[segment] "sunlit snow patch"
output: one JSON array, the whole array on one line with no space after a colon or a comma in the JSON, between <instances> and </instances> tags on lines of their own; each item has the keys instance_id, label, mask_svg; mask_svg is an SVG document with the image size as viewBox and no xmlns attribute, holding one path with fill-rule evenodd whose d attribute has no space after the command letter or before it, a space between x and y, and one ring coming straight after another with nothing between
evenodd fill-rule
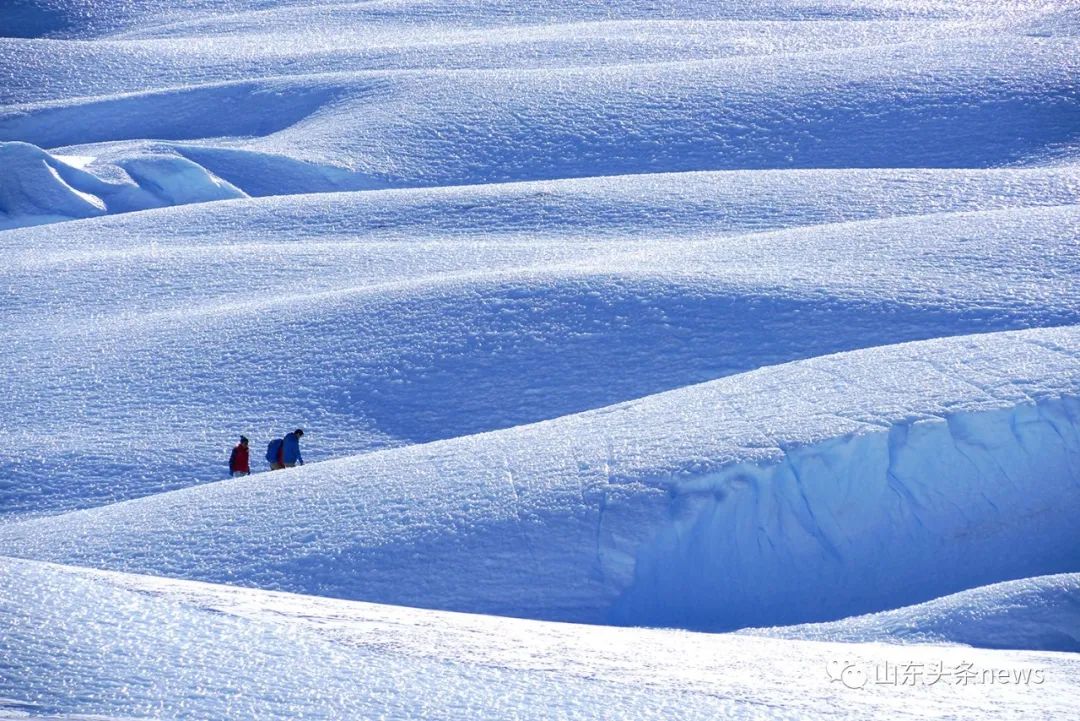
<instances>
[{"instance_id":1,"label":"sunlit snow patch","mask_svg":"<svg viewBox=\"0 0 1080 721\"><path fill-rule=\"evenodd\" d=\"M95 167L95 158L88 156L53 155L31 144L19 142L0 143L0 225L0 229L39 224L172 205L245 197L243 192L195 163L173 153L132 155L115 164L105 163Z\"/></svg>"},{"instance_id":2,"label":"sunlit snow patch","mask_svg":"<svg viewBox=\"0 0 1080 721\"><path fill-rule=\"evenodd\" d=\"M189 719L507 719L678 719L761 718L764 705L770 718L833 719L839 706L864 718L991 717L1018 719L1030 713L1067 718L1080 683L1076 659L1064 654L1022 653L950 647L827 643L640 629L605 628L458 614L332 600L0 559L0 715L134 717ZM916 684L883 681L873 675L932 666L974 672L968 683L919 676ZM1010 683L984 683L986 673L1008 675Z\"/></svg>"},{"instance_id":3,"label":"sunlit snow patch","mask_svg":"<svg viewBox=\"0 0 1080 721\"><path fill-rule=\"evenodd\" d=\"M93 217L107 212L105 203L91 191L102 188L93 177L75 167L64 164L33 145L18 142L0 143L0 228L37 224L62 219Z\"/></svg>"}]
</instances>

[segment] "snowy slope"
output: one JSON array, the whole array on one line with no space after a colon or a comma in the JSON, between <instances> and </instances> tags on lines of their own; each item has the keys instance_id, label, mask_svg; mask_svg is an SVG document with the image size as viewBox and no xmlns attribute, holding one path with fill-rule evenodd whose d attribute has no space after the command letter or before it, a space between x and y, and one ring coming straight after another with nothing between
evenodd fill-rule
<instances>
[{"instance_id":1,"label":"snowy slope","mask_svg":"<svg viewBox=\"0 0 1080 721\"><path fill-rule=\"evenodd\" d=\"M968 19L985 23L1003 17L1015 21L1041 20L1056 9L1041 2L1002 0L986 2L954 2L950 0L888 0L871 5L853 0L767 0L719 5L705 0L674 0L663 3L635 0L604 6L570 0L555 0L542 6L518 5L489 0L462 5L442 0L342 4L334 0L197 0L193 2L130 0L118 6L105 8L89 0L43 0L34 4L15 3L5 6L2 17L13 37L46 36L89 39L107 37L178 37L211 38L218 35L262 33L279 36L295 30L307 33L326 42L334 42L327 29L358 28L384 31L390 40L400 42L401 34L410 29L510 28L516 25L541 26L570 22L691 19L695 20L860 21ZM432 33L428 39L436 41L442 36Z\"/></svg>"},{"instance_id":2,"label":"snowy slope","mask_svg":"<svg viewBox=\"0 0 1080 721\"><path fill-rule=\"evenodd\" d=\"M617 10L570 2L531 10L498 3L363 4L344 7L226 3L234 15L202 15L187 3L166 4L146 30L119 29L146 20L141 2L115 13L103 31L99 12L69 0L35 21L17 6L6 11L12 27L56 24L56 34L95 42L11 38L0 45L0 74L11 78L0 113L0 141L14 140L93 159L89 171L120 178L135 163L152 164L154 179L203 190L172 196L174 204L207 200L207 177L249 195L462 184L671 171L781 168L980 167L1072 155L1080 113L1075 14L1058 8L999 3L897 3L873 9L850 3L746 3L725 9L706 3L673 4L629 3ZM113 212L149 206L116 202Z\"/></svg>"},{"instance_id":3,"label":"snowy slope","mask_svg":"<svg viewBox=\"0 0 1080 721\"><path fill-rule=\"evenodd\" d=\"M4 444L12 455L3 508L14 513L55 511L221 479L226 445L240 432L259 440L307 424L312 460L407 443L441 439L547 419L767 365L850 349L937 336L1077 322L1079 213L1073 205L1021 209L1025 204L1065 202L1079 182L1074 170L950 173L914 181L906 173L838 173L831 192L814 192L819 176L785 173L768 189L779 209L764 219L738 192L747 185L726 175L658 176L646 187L627 177L603 190L591 183L442 191L394 191L360 202L353 194L258 201L217 204L7 232L0 239L8 263L0 275L7 288L5 362L12 370L0 382L0 409L8 423ZM746 235L746 229L838 220L867 176L883 187L860 191L873 222L848 222ZM1013 205L1020 209L945 213Z\"/></svg>"},{"instance_id":4,"label":"snowy slope","mask_svg":"<svg viewBox=\"0 0 1080 721\"><path fill-rule=\"evenodd\" d=\"M27 142L0 142L0 159L6 174L0 181L0 228L34 225L78 218L96 217L102 214L242 197L244 193L184 157L163 155L126 158L115 166L116 178L103 178L82 169L94 159L88 156L68 156L48 153Z\"/></svg>"},{"instance_id":5,"label":"snowy slope","mask_svg":"<svg viewBox=\"0 0 1080 721\"><path fill-rule=\"evenodd\" d=\"M426 0L12 0L0 6L0 717L58 718L1068 718L1078 702L1080 531L1080 15L1073 3L1038 0L623 0L617 3ZM302 425L306 467L225 481L227 451L241 433L250 436L256 472L267 440ZM934 665L984 675L928 683Z\"/></svg>"},{"instance_id":6,"label":"snowy slope","mask_svg":"<svg viewBox=\"0 0 1080 721\"><path fill-rule=\"evenodd\" d=\"M823 53L811 61L797 54L776 56L765 73L759 58L533 71L487 70L461 71L450 84L441 73L335 74L217 83L117 96L13 105L0 116L0 140L19 140L117 164L132 156L177 153L250 195L474 183L688 170L830 167L983 167L1033 158L1073 139L1080 107L1071 79L1077 74L1075 41L997 37L990 39L878 47L857 55Z\"/></svg>"},{"instance_id":7,"label":"snowy slope","mask_svg":"<svg viewBox=\"0 0 1080 721\"><path fill-rule=\"evenodd\" d=\"M989 648L1037 649L1075 652L1080 651L1080 573L1038 577L1000 583L969 590L910 607L845 619L837 622L775 628L746 630L741 633L793 639L854 642L960 643Z\"/></svg>"},{"instance_id":8,"label":"snowy slope","mask_svg":"<svg viewBox=\"0 0 1080 721\"><path fill-rule=\"evenodd\" d=\"M536 425L342 459L286 472L218 483L48 518L0 526L0 554L390 603L565 620L721 628L832 619L924 600L985 583L1070 570L1076 563L1080 400L1079 330L1073 327L889 346L777 366Z\"/></svg>"},{"instance_id":9,"label":"snowy slope","mask_svg":"<svg viewBox=\"0 0 1080 721\"><path fill-rule=\"evenodd\" d=\"M1025 718L1068 717L1078 692L1080 662L1073 654L1023 653L927 646L821 643L666 631L575 626L361 604L62 567L3 559L0 567L0 628L8 642L0 651L0 698L16 694L19 701L0 701L0 712L22 710L47 716L78 713L115 717L224 718L509 718L609 718L660 719L767 718ZM899 664L919 672L916 685L876 679L875 672L895 674ZM934 682L921 676L933 664L947 673Z\"/></svg>"},{"instance_id":10,"label":"snowy slope","mask_svg":"<svg viewBox=\"0 0 1080 721\"><path fill-rule=\"evenodd\" d=\"M0 161L5 169L5 178L0 188L0 210L6 218L4 224L18 225L33 224L34 220L45 222L61 219L92 217L104 213L106 208L101 199L77 187L86 175L35 147L25 143L1 143L0 148Z\"/></svg>"}]
</instances>

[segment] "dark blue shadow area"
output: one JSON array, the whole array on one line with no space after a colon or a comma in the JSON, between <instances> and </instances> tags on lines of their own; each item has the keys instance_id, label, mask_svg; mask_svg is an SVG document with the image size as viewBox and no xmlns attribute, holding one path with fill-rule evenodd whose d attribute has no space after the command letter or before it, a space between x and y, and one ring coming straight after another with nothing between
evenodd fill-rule
<instances>
[{"instance_id":1,"label":"dark blue shadow area","mask_svg":"<svg viewBox=\"0 0 1080 721\"><path fill-rule=\"evenodd\" d=\"M1049 310L1006 301L998 308L968 307L957 300L919 306L891 301L758 291L721 291L706 285L619 276L599 278L493 282L486 285L379 292L216 320L157 326L132 335L126 328L42 347L42 366L12 371L5 417L14 429L39 423L96 429L107 422L109 438L72 444L52 438L14 450L0 489L0 515L43 513L110 502L225 478L229 442L238 432L253 432L255 470L265 470L261 455L271 434L304 424L307 461L325 460L407 443L421 443L499 429L554 418L774 364L873 346L961 334L1080 323L1080 311Z\"/></svg>"},{"instance_id":2,"label":"dark blue shadow area","mask_svg":"<svg viewBox=\"0 0 1080 721\"><path fill-rule=\"evenodd\" d=\"M45 0L4 0L0 5L0 37L27 38L37 38L48 37L76 27L77 23L71 16L71 10Z\"/></svg>"},{"instance_id":3,"label":"dark blue shadow area","mask_svg":"<svg viewBox=\"0 0 1080 721\"><path fill-rule=\"evenodd\" d=\"M0 113L0 141L24 141L46 148L78 144L141 139L166 140L186 140L225 136L264 136L287 128L336 98L341 90L335 87L253 81L240 82L163 91L37 109L29 113Z\"/></svg>"},{"instance_id":4,"label":"dark blue shadow area","mask_svg":"<svg viewBox=\"0 0 1080 721\"><path fill-rule=\"evenodd\" d=\"M564 285L555 290L522 286L494 289L480 298L433 298L409 308L387 309L393 325L387 330L401 348L377 366L347 364L336 380L356 379L350 396L359 404L350 411L373 419L380 429L404 441L423 442L497 429L565 415L770 365L860 348L946 336L1080 322L1080 312L1054 312L1020 307L999 309L958 309L828 297L798 298L786 295L725 294L661 284L612 282L601 285ZM431 317L443 318L457 332L424 339L416 328L432 327Z\"/></svg>"}]
</instances>

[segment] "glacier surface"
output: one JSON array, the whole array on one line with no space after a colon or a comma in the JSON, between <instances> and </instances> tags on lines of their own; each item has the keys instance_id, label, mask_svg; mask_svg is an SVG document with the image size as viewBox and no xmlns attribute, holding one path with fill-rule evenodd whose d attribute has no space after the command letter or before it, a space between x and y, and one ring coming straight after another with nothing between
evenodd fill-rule
<instances>
[{"instance_id":1,"label":"glacier surface","mask_svg":"<svg viewBox=\"0 0 1080 721\"><path fill-rule=\"evenodd\" d=\"M844 619L837 622L745 630L745 634L808 640L855 642L954 643L990 648L1036 649L1077 653L1080 649L1079 593L1080 575L1073 573L1020 579L979 587L909 607Z\"/></svg>"},{"instance_id":2,"label":"glacier surface","mask_svg":"<svg viewBox=\"0 0 1080 721\"><path fill-rule=\"evenodd\" d=\"M1080 628L1080 391L1080 15L1072 3L1040 0L622 0L616 3L419 0L14 0L0 3L0 691L0 718L1067 718L1076 709ZM265 442L302 425L305 467L263 474ZM252 438L254 476L229 479L224 461L240 433Z\"/></svg>"},{"instance_id":3,"label":"glacier surface","mask_svg":"<svg viewBox=\"0 0 1080 721\"><path fill-rule=\"evenodd\" d=\"M301 718L474 719L478 717L692 719L769 717L779 719L892 717L902 719L955 714L959 703L969 717L1034 718L1071 714L1080 665L1075 654L991 651L958 647L835 643L559 624L364 604L1 559L0 626L9 642L0 648L0 715L64 718L90 713L95 718ZM947 681L904 686L877 677L878 670L935 666ZM974 681L957 684L951 674L974 673Z\"/></svg>"},{"instance_id":4,"label":"glacier surface","mask_svg":"<svg viewBox=\"0 0 1080 721\"><path fill-rule=\"evenodd\" d=\"M775 366L534 425L377 452L276 473L213 483L116 504L0 526L0 554L379 602L572 621L715 628L828 620L920 601L985 583L1070 570L1076 561L1080 455L1080 336L1074 326L885 346Z\"/></svg>"}]
</instances>

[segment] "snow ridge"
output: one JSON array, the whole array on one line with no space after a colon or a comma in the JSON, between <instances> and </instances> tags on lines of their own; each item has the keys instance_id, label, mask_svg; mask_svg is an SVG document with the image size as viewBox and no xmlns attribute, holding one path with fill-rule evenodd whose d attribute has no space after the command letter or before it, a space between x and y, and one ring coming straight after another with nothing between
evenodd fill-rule
<instances>
[{"instance_id":1,"label":"snow ridge","mask_svg":"<svg viewBox=\"0 0 1080 721\"><path fill-rule=\"evenodd\" d=\"M173 718L312 718L415 717L417 711L455 720L526 713L529 718L595 717L700 719L759 716L766 697L773 718L829 717L841 706L866 716L914 719L951 713L959 694L972 717L1036 718L1029 708L1037 693L1039 711L1065 718L1071 711L1079 665L1073 655L992 651L931 646L836 645L793 640L558 624L384 606L0 559L0 622L8 640L0 683L0 714L71 718L71 710L97 718L153 717L165 706ZM856 694L823 672L840 659L863 665L935 662L1020 673L1041 670L1044 683L1009 693L978 686L933 693L917 688L902 696L872 688ZM3 700L14 688L24 700ZM100 612L86 616L87 603Z\"/></svg>"},{"instance_id":2,"label":"snow ridge","mask_svg":"<svg viewBox=\"0 0 1080 721\"><path fill-rule=\"evenodd\" d=\"M14 0L0 3L0 575L0 717L81 718L838 718L1064 718L1075 710L1080 679L1080 167L1080 12L1045 0L655 0L516 2L508 0ZM881 665L959 668L974 660L992 684L876 684ZM266 441L302 425L307 466L263 474ZM251 438L254 476L228 478L224 461L240 433Z\"/></svg>"},{"instance_id":3,"label":"snow ridge","mask_svg":"<svg viewBox=\"0 0 1080 721\"><path fill-rule=\"evenodd\" d=\"M278 474L212 484L63 515L0 526L0 553L107 568L407 605L564 620L720 628L829 619L915 602L985 583L1070 570L1077 540L1073 517L1079 486L1077 329L1070 327L889 346L781 365L540 424L359 456Z\"/></svg>"},{"instance_id":4,"label":"snow ridge","mask_svg":"<svg viewBox=\"0 0 1080 721\"><path fill-rule=\"evenodd\" d=\"M754 3L730 11L679 2L660 10L644 2L602 12L570 1L539 13L486 2L473 9L437 2L407 11L376 5L263 6L236 3L237 16L199 20L200 9L169 2L148 27L102 39L99 13L72 0L49 2L78 27L69 29L77 41L11 38L0 42L0 73L11 79L0 109L0 139L96 157L97 170L108 174L131 158L148 156L165 164L184 157L242 194L255 196L384 188L424 187L701 170L824 168L987 168L1070 156L1080 105L1075 16L1039 5L899 3L874 10L851 3ZM6 12L8 28L39 26L29 8ZM121 24L150 21L140 3L110 19ZM220 196L173 192L167 203L203 202ZM110 213L150 206L117 204Z\"/></svg>"},{"instance_id":5,"label":"snow ridge","mask_svg":"<svg viewBox=\"0 0 1080 721\"><path fill-rule=\"evenodd\" d=\"M779 638L841 642L956 643L989 648L1036 649L1076 653L1080 650L1078 588L1080 574L1071 573L1022 579L972 589L914 606L829 623L761 629L749 629L741 633Z\"/></svg>"}]
</instances>

